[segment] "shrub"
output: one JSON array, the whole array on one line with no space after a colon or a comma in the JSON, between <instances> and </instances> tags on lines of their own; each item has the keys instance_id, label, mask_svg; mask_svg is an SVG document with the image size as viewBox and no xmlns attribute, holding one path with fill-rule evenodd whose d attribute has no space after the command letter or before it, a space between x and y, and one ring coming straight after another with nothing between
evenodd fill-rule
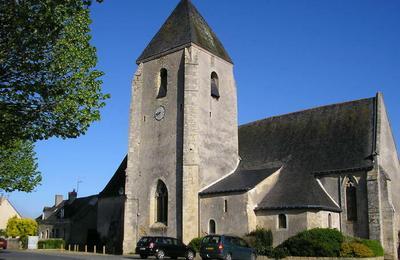
<instances>
[{"instance_id":1,"label":"shrub","mask_svg":"<svg viewBox=\"0 0 400 260\"><path fill-rule=\"evenodd\" d=\"M350 243L351 242L356 242L364 245L370 249L373 252L374 256L384 256L384 250L382 246L379 241L373 240L364 239L353 237L346 237L346 242Z\"/></svg>"},{"instance_id":2,"label":"shrub","mask_svg":"<svg viewBox=\"0 0 400 260\"><path fill-rule=\"evenodd\" d=\"M252 247L255 249L258 255L263 255L270 256L273 250L272 246L273 242L273 238L272 233L270 230L265 230L267 229L257 227L256 230L254 230L248 234L244 238L250 245Z\"/></svg>"},{"instance_id":3,"label":"shrub","mask_svg":"<svg viewBox=\"0 0 400 260\"><path fill-rule=\"evenodd\" d=\"M23 249L27 249L28 247L28 236L21 236L20 239L21 245Z\"/></svg>"},{"instance_id":4,"label":"shrub","mask_svg":"<svg viewBox=\"0 0 400 260\"><path fill-rule=\"evenodd\" d=\"M60 239L48 239L46 240L42 240L38 242L38 248L41 249L59 249L65 245L64 240Z\"/></svg>"},{"instance_id":5,"label":"shrub","mask_svg":"<svg viewBox=\"0 0 400 260\"><path fill-rule=\"evenodd\" d=\"M192 248L197 252L201 251L200 250L201 242L203 238L201 237L197 237L199 238L195 238L190 241L188 245L188 246Z\"/></svg>"},{"instance_id":6,"label":"shrub","mask_svg":"<svg viewBox=\"0 0 400 260\"><path fill-rule=\"evenodd\" d=\"M361 243L366 246L373 252L374 256L384 256L384 250L382 246L379 241L374 240L370 240L365 239L361 240Z\"/></svg>"},{"instance_id":7,"label":"shrub","mask_svg":"<svg viewBox=\"0 0 400 260\"><path fill-rule=\"evenodd\" d=\"M37 234L38 225L36 221L32 219L20 219L15 216L15 217L10 218L7 223L6 230L6 235L9 237L19 237L21 238L27 236L32 236Z\"/></svg>"},{"instance_id":8,"label":"shrub","mask_svg":"<svg viewBox=\"0 0 400 260\"><path fill-rule=\"evenodd\" d=\"M288 255L295 256L325 257L336 257L340 255L341 249L341 245L344 240L344 237L341 232L340 232L335 229L330 229L316 228L310 230L304 231L288 239L278 246L278 248L288 251Z\"/></svg>"},{"instance_id":9,"label":"shrub","mask_svg":"<svg viewBox=\"0 0 400 260\"><path fill-rule=\"evenodd\" d=\"M341 251L340 256L345 257L373 257L374 255L373 251L370 249L365 245L359 242L344 242L341 247Z\"/></svg>"},{"instance_id":10,"label":"shrub","mask_svg":"<svg viewBox=\"0 0 400 260\"><path fill-rule=\"evenodd\" d=\"M275 259L281 259L286 257L290 254L288 252L285 248L281 248L277 247L278 248L273 249L268 257Z\"/></svg>"}]
</instances>

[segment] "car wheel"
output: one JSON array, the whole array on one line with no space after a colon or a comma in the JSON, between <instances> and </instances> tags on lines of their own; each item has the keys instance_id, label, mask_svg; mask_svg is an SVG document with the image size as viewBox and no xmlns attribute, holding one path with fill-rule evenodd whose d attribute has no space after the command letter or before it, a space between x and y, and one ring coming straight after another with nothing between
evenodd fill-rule
<instances>
[{"instance_id":1,"label":"car wheel","mask_svg":"<svg viewBox=\"0 0 400 260\"><path fill-rule=\"evenodd\" d=\"M141 255L139 256L143 259L147 259L148 256L146 255Z\"/></svg>"},{"instance_id":2,"label":"car wheel","mask_svg":"<svg viewBox=\"0 0 400 260\"><path fill-rule=\"evenodd\" d=\"M253 252L250 257L251 260L256 260L256 256Z\"/></svg>"},{"instance_id":3,"label":"car wheel","mask_svg":"<svg viewBox=\"0 0 400 260\"><path fill-rule=\"evenodd\" d=\"M225 260L232 260L232 255L231 254L227 254L224 259Z\"/></svg>"},{"instance_id":4,"label":"car wheel","mask_svg":"<svg viewBox=\"0 0 400 260\"><path fill-rule=\"evenodd\" d=\"M195 255L193 251L192 250L188 250L186 254L186 259L189 260L193 260L195 257Z\"/></svg>"},{"instance_id":5,"label":"car wheel","mask_svg":"<svg viewBox=\"0 0 400 260\"><path fill-rule=\"evenodd\" d=\"M156 258L159 259L164 259L165 257L165 252L163 250L159 250L156 254Z\"/></svg>"}]
</instances>

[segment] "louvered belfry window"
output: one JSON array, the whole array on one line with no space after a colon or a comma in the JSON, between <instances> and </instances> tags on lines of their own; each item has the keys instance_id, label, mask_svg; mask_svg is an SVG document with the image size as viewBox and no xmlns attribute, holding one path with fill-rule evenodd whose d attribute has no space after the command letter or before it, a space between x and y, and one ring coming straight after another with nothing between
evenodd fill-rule
<instances>
[{"instance_id":1,"label":"louvered belfry window","mask_svg":"<svg viewBox=\"0 0 400 260\"><path fill-rule=\"evenodd\" d=\"M167 94L168 77L168 73L166 69L164 68L163 67L160 71L160 81L159 79L160 84L158 93L157 98L162 98L166 96Z\"/></svg>"},{"instance_id":2,"label":"louvered belfry window","mask_svg":"<svg viewBox=\"0 0 400 260\"><path fill-rule=\"evenodd\" d=\"M216 72L212 72L211 75L211 96L217 99L220 97L219 88L219 80L218 76Z\"/></svg>"}]
</instances>

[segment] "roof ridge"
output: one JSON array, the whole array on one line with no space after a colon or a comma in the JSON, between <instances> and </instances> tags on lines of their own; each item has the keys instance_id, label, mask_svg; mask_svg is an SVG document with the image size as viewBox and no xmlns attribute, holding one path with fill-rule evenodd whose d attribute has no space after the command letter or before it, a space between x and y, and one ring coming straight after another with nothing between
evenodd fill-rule
<instances>
[{"instance_id":1,"label":"roof ridge","mask_svg":"<svg viewBox=\"0 0 400 260\"><path fill-rule=\"evenodd\" d=\"M376 97L370 97L368 98L364 98L348 101L319 106L300 110L299 111L291 112L279 115L273 116L268 117L249 122L241 125L239 125L239 128L245 127L257 124L266 121L283 117L299 114L306 112L313 111L324 108L328 108L331 107L344 105L363 101L372 100L376 99Z\"/></svg>"}]
</instances>

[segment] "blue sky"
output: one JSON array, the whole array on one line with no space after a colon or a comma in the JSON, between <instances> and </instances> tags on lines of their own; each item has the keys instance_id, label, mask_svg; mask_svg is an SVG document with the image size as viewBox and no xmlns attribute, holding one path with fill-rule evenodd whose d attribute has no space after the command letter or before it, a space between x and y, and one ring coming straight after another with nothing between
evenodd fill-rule
<instances>
[{"instance_id":1,"label":"blue sky","mask_svg":"<svg viewBox=\"0 0 400 260\"><path fill-rule=\"evenodd\" d=\"M378 90L383 92L396 141L400 139L400 0L338 0L332 1L310 0L255 0L243 1L221 0L192 0L221 40L235 63L235 73L238 89L239 123L244 123L267 117L328 104L374 96ZM102 120L93 124L87 134L77 139L64 140L54 139L38 142L36 150L44 182L31 194L16 192L9 194L11 201L24 216L34 217L40 214L43 207L53 205L55 194L65 194L77 186L77 181L81 180L78 197L99 193L114 173L127 151L130 92L131 80L136 67L135 61L176 5L179 0L148 0L144 1L122 0L106 0L101 4L95 4L92 8L92 26L93 44L98 48L99 68L105 72L103 90L112 96L102 111Z\"/></svg>"}]
</instances>

